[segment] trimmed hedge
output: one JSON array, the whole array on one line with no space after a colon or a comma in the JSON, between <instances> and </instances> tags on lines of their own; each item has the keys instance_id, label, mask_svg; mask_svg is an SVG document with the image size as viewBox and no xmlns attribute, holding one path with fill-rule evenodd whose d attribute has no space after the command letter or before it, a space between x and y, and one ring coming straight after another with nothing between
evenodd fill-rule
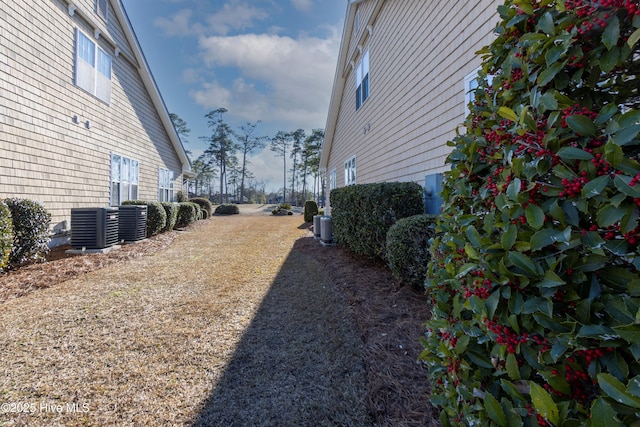
<instances>
[{"instance_id":1,"label":"trimmed hedge","mask_svg":"<svg viewBox=\"0 0 640 427\"><path fill-rule=\"evenodd\" d=\"M165 229L167 222L167 214L164 208L160 202L152 201L131 200L122 202L122 205L147 205L147 237L150 237L161 232Z\"/></svg>"},{"instance_id":2,"label":"trimmed hedge","mask_svg":"<svg viewBox=\"0 0 640 427\"><path fill-rule=\"evenodd\" d=\"M213 213L213 206L210 200L209 200L205 198L194 198L187 200L190 202L198 204L200 208L206 211L206 216L203 215L203 219L209 218Z\"/></svg>"},{"instance_id":3,"label":"trimmed hedge","mask_svg":"<svg viewBox=\"0 0 640 427\"><path fill-rule=\"evenodd\" d=\"M200 210L199 205L189 202L180 202L178 212L175 228L180 228L185 227L197 221Z\"/></svg>"},{"instance_id":4,"label":"trimmed hedge","mask_svg":"<svg viewBox=\"0 0 640 427\"><path fill-rule=\"evenodd\" d=\"M435 235L437 216L422 214L400 219L391 226L387 234L386 247L387 263L394 277L403 284L411 285L415 288L423 288L430 258L430 245Z\"/></svg>"},{"instance_id":5,"label":"trimmed hedge","mask_svg":"<svg viewBox=\"0 0 640 427\"><path fill-rule=\"evenodd\" d=\"M224 215L239 214L239 208L237 205L229 204L221 204L223 205L218 205L215 210L215 214L220 215Z\"/></svg>"},{"instance_id":6,"label":"trimmed hedge","mask_svg":"<svg viewBox=\"0 0 640 427\"><path fill-rule=\"evenodd\" d=\"M307 222L312 222L313 220L313 216L318 215L318 207L316 202L312 200L309 200L305 202L304 209L304 221Z\"/></svg>"},{"instance_id":7,"label":"trimmed hedge","mask_svg":"<svg viewBox=\"0 0 640 427\"><path fill-rule=\"evenodd\" d=\"M29 262L40 261L44 259L44 255L49 251L48 243L50 242L50 238L49 229L51 221L51 214L38 202L26 199L11 198L3 200L10 211L13 227L13 242L8 263L10 267L16 267Z\"/></svg>"},{"instance_id":8,"label":"trimmed hedge","mask_svg":"<svg viewBox=\"0 0 640 427\"><path fill-rule=\"evenodd\" d=\"M8 264L12 246L13 238L13 227L11 213L5 202L0 199L0 271L4 270Z\"/></svg>"},{"instance_id":9,"label":"trimmed hedge","mask_svg":"<svg viewBox=\"0 0 640 427\"><path fill-rule=\"evenodd\" d=\"M179 206L177 203L167 202L160 202L165 211L167 219L166 220L166 224L162 231L164 232L172 230L175 226L177 221Z\"/></svg>"},{"instance_id":10,"label":"trimmed hedge","mask_svg":"<svg viewBox=\"0 0 640 427\"><path fill-rule=\"evenodd\" d=\"M346 246L352 252L372 258L386 259L386 236L390 227L399 219L424 213L423 190L419 184L412 182L391 182L387 183L365 184L353 185L332 190L330 196L332 211L332 232L335 241Z\"/></svg>"}]
</instances>

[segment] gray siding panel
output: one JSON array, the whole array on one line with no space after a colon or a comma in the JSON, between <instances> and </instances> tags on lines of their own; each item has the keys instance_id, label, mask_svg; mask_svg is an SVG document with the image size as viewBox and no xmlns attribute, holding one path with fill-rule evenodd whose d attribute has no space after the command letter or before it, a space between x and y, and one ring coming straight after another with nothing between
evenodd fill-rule
<instances>
[{"instance_id":1,"label":"gray siding panel","mask_svg":"<svg viewBox=\"0 0 640 427\"><path fill-rule=\"evenodd\" d=\"M4 0L0 17L0 198L22 197L40 200L52 214L54 224L69 219L71 207L108 206L110 198L110 156L112 152L140 161L139 199L157 200L158 186L158 171L160 167L173 170L179 190L181 182L182 165L140 76L139 71L125 55L116 56L112 41L124 52L132 53L120 24L110 8L108 26L102 21L109 40L102 37L96 40L91 29L78 14L69 15L66 2L59 0L45 0L26 3L22 0ZM112 97L109 105L74 85L75 49L75 30L77 26L112 57ZM95 15L93 0L75 1L84 15ZM74 123L73 116L81 117L81 123ZM92 124L88 130L83 123L88 120ZM94 22L101 23L96 14Z\"/></svg>"},{"instance_id":2,"label":"gray siding panel","mask_svg":"<svg viewBox=\"0 0 640 427\"><path fill-rule=\"evenodd\" d=\"M456 128L464 122L464 77L480 65L480 59L474 53L493 40L492 31L498 21L496 9L500 1L462 2L429 2L422 0L386 0L373 24L373 31L363 47L370 50L370 97L356 113L355 108L355 76L348 63L346 78L329 158L327 173L336 168L338 187L344 184L343 162L355 154L357 158L357 183L388 181L415 181L422 184L425 174L445 171L445 159L449 152L446 142L454 137ZM369 0L358 5L361 11L372 11L377 1ZM349 42L348 58L358 57L353 37Z\"/></svg>"}]
</instances>

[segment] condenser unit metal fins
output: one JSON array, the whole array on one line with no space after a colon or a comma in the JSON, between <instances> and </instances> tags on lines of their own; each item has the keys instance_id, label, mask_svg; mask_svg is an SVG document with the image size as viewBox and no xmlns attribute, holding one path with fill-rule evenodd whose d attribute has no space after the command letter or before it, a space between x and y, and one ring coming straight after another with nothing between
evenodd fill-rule
<instances>
[{"instance_id":1,"label":"condenser unit metal fins","mask_svg":"<svg viewBox=\"0 0 640 427\"><path fill-rule=\"evenodd\" d=\"M146 238L147 212L147 205L123 205L119 207L119 241L133 242L142 240Z\"/></svg>"},{"instance_id":2,"label":"condenser unit metal fins","mask_svg":"<svg viewBox=\"0 0 640 427\"><path fill-rule=\"evenodd\" d=\"M118 208L114 207L107 208L71 208L71 246L75 249L102 249L110 247L118 243L119 239L118 232L119 227L118 212Z\"/></svg>"}]
</instances>

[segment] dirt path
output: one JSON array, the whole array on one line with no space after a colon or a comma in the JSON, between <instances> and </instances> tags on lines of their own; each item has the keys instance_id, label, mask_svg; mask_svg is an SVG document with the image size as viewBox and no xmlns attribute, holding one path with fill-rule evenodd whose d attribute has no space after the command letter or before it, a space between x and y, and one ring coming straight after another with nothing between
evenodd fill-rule
<instances>
[{"instance_id":1,"label":"dirt path","mask_svg":"<svg viewBox=\"0 0 640 427\"><path fill-rule=\"evenodd\" d=\"M365 385L362 340L349 316L348 304L332 290L329 274L321 265L295 249L296 241L305 233L299 216L282 217L243 215L213 218L178 236L168 248L146 257L113 265L52 287L0 304L0 425L56 426L89 425L238 425L343 425L366 426L372 423L363 392Z\"/></svg>"}]
</instances>

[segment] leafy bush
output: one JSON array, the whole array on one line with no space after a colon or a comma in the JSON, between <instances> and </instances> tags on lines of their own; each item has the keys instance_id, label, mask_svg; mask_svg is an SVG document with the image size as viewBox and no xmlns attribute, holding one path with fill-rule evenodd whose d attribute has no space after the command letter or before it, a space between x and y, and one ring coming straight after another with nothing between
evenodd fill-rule
<instances>
[{"instance_id":1,"label":"leafy bush","mask_svg":"<svg viewBox=\"0 0 640 427\"><path fill-rule=\"evenodd\" d=\"M11 217L13 228L13 241L8 263L10 267L16 267L30 262L41 261L49 250L48 245L50 238L49 230L51 219L50 213L38 202L26 199L12 198L3 200L11 213Z\"/></svg>"},{"instance_id":2,"label":"leafy bush","mask_svg":"<svg viewBox=\"0 0 640 427\"><path fill-rule=\"evenodd\" d=\"M147 222L146 227L147 229L146 234L148 238L163 231L167 224L167 214L164 208L160 202L152 201L132 200L122 202L122 205L147 205Z\"/></svg>"},{"instance_id":3,"label":"leafy bush","mask_svg":"<svg viewBox=\"0 0 640 427\"><path fill-rule=\"evenodd\" d=\"M199 205L189 202L183 202L179 204L179 208L175 227L180 228L185 227L197 221L200 210Z\"/></svg>"},{"instance_id":4,"label":"leafy bush","mask_svg":"<svg viewBox=\"0 0 640 427\"><path fill-rule=\"evenodd\" d=\"M385 183L353 185L332 190L330 196L332 211L332 232L335 241L346 246L352 252L372 258L386 259L386 236L389 229L398 219L424 213L423 196L422 187L416 183L410 182Z\"/></svg>"},{"instance_id":5,"label":"leafy bush","mask_svg":"<svg viewBox=\"0 0 640 427\"><path fill-rule=\"evenodd\" d=\"M213 213L213 207L211 201L205 198L193 198L188 200L191 202L197 204L201 207L200 208L206 211L206 216L202 217L206 219L210 217Z\"/></svg>"},{"instance_id":6,"label":"leafy bush","mask_svg":"<svg viewBox=\"0 0 640 427\"><path fill-rule=\"evenodd\" d=\"M509 1L499 8L501 19L495 41L485 50L480 82L466 125L467 132L454 138L443 190L442 236L434 243L428 281L433 301L432 319L428 322L423 357L430 366L433 388L432 401L442 407L442 425L507 426L619 426L637 424L640 418L640 322L640 248L639 126L637 62L640 20L636 2L617 0Z\"/></svg>"},{"instance_id":7,"label":"leafy bush","mask_svg":"<svg viewBox=\"0 0 640 427\"><path fill-rule=\"evenodd\" d=\"M176 199L178 203L182 203L188 201L188 197L185 193L184 191L180 190L177 192L176 193Z\"/></svg>"},{"instance_id":8,"label":"leafy bush","mask_svg":"<svg viewBox=\"0 0 640 427\"><path fill-rule=\"evenodd\" d=\"M283 203L278 206L281 209L287 210L291 210L292 207L291 204L287 203Z\"/></svg>"},{"instance_id":9,"label":"leafy bush","mask_svg":"<svg viewBox=\"0 0 640 427\"><path fill-rule=\"evenodd\" d=\"M313 216L318 215L319 210L316 202L312 200L309 200L305 202L304 209L304 221L307 222L312 222L313 220Z\"/></svg>"},{"instance_id":10,"label":"leafy bush","mask_svg":"<svg viewBox=\"0 0 640 427\"><path fill-rule=\"evenodd\" d=\"M162 232L173 230L176 224L179 209L179 205L177 203L167 202L160 202L165 211L166 215L166 224L162 231Z\"/></svg>"},{"instance_id":11,"label":"leafy bush","mask_svg":"<svg viewBox=\"0 0 640 427\"><path fill-rule=\"evenodd\" d=\"M426 276L428 263L430 259L430 243L435 235L435 228L436 216L422 214L400 219L390 227L387 234L386 249L387 263L394 277L403 284L407 284L417 288L423 288Z\"/></svg>"},{"instance_id":12,"label":"leafy bush","mask_svg":"<svg viewBox=\"0 0 640 427\"><path fill-rule=\"evenodd\" d=\"M0 272L7 267L14 237L13 234L13 226L11 217L11 213L4 201L0 200Z\"/></svg>"},{"instance_id":13,"label":"leafy bush","mask_svg":"<svg viewBox=\"0 0 640 427\"><path fill-rule=\"evenodd\" d=\"M281 216L289 215L293 215L293 211L291 211L282 207L283 206L279 206L272 210L272 215Z\"/></svg>"},{"instance_id":14,"label":"leafy bush","mask_svg":"<svg viewBox=\"0 0 640 427\"><path fill-rule=\"evenodd\" d=\"M231 204L221 204L223 205L218 205L215 210L215 214L222 215L239 214L239 208L237 205Z\"/></svg>"}]
</instances>

